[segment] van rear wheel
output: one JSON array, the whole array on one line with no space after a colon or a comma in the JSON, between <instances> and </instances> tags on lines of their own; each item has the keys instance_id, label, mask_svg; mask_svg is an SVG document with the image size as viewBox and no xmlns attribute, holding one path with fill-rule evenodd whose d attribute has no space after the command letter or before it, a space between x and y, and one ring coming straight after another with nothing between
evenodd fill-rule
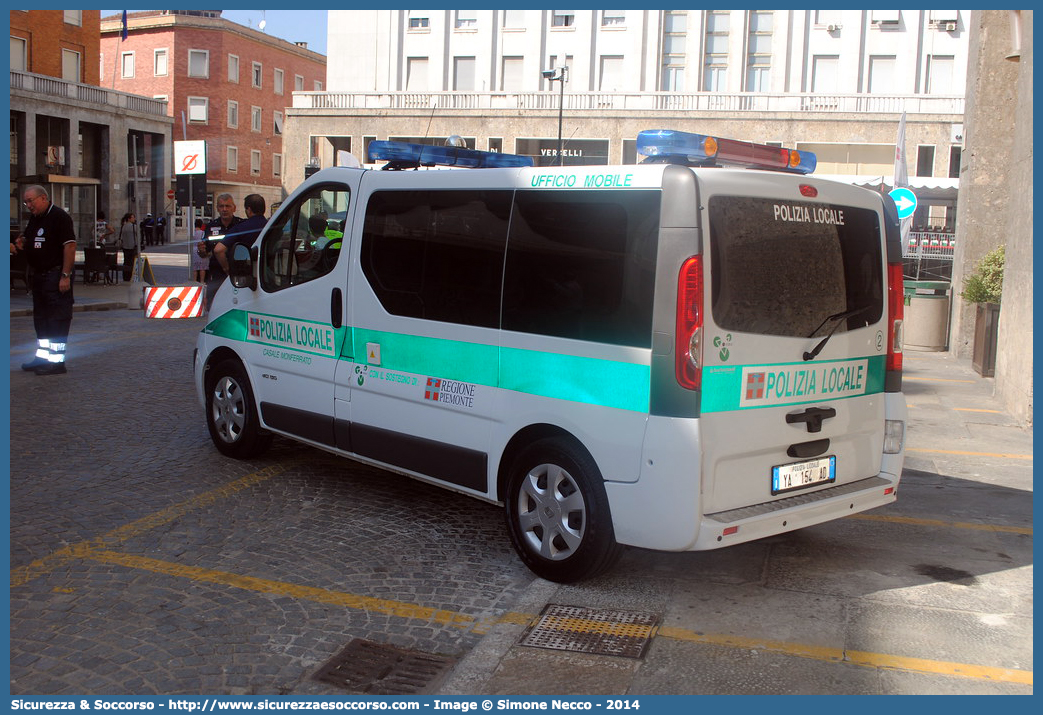
<instances>
[{"instance_id":1,"label":"van rear wheel","mask_svg":"<svg viewBox=\"0 0 1043 715\"><path fill-rule=\"evenodd\" d=\"M212 367L212 378L207 381L208 387L206 401L207 424L212 440L219 451L227 456L243 459L259 456L268 448L272 439L272 434L262 429L249 380L241 364L237 360L227 359Z\"/></svg>"},{"instance_id":2,"label":"van rear wheel","mask_svg":"<svg viewBox=\"0 0 1043 715\"><path fill-rule=\"evenodd\" d=\"M511 469L506 500L506 517L512 544L524 563L541 578L563 583L579 581L605 571L618 560L623 550L615 541L608 504L600 471L590 454L563 439L553 438L533 443L519 454Z\"/></svg>"}]
</instances>

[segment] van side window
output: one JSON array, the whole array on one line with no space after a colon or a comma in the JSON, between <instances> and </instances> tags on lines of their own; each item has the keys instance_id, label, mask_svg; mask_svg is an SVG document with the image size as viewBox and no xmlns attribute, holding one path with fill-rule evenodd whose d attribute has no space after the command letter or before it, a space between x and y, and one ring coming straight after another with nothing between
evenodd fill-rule
<instances>
[{"instance_id":1,"label":"van side window","mask_svg":"<svg viewBox=\"0 0 1043 715\"><path fill-rule=\"evenodd\" d=\"M660 202L660 192L635 190L601 191L518 191L510 232L504 282L503 329L638 347L650 347Z\"/></svg>"},{"instance_id":2,"label":"van side window","mask_svg":"<svg viewBox=\"0 0 1043 715\"><path fill-rule=\"evenodd\" d=\"M720 328L764 335L807 337L820 326L819 336L834 326L822 324L829 315L864 309L837 327L838 333L876 323L882 315L884 301L879 218L877 212L860 208L747 197L713 196L709 202L713 320Z\"/></svg>"},{"instance_id":3,"label":"van side window","mask_svg":"<svg viewBox=\"0 0 1043 715\"><path fill-rule=\"evenodd\" d=\"M485 327L499 326L500 292L504 254L512 191L447 190L443 191L379 191L371 196L367 206L361 246L361 264L364 273L385 310L395 315Z\"/></svg>"},{"instance_id":4,"label":"van side window","mask_svg":"<svg viewBox=\"0 0 1043 715\"><path fill-rule=\"evenodd\" d=\"M335 267L341 253L350 194L343 186L315 188L296 200L293 206L284 211L277 222L265 234L261 247L261 283L264 289L271 292L310 281L328 274Z\"/></svg>"}]
</instances>

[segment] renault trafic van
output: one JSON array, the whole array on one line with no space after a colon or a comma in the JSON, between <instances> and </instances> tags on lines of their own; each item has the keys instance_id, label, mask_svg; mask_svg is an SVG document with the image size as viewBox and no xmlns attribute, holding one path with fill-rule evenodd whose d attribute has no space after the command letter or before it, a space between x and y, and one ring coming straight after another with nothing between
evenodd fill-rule
<instances>
[{"instance_id":1,"label":"renault trafic van","mask_svg":"<svg viewBox=\"0 0 1043 715\"><path fill-rule=\"evenodd\" d=\"M223 454L243 459L260 453L275 434L504 506L509 535L522 561L543 578L568 583L610 568L624 545L669 551L713 549L798 529L893 502L903 466L906 408L902 390L902 267L897 214L889 196L812 176L815 157L786 149L660 129L639 135L642 165L535 167L526 158L446 147L373 142L370 161L389 160L390 170L332 168L317 172L284 201L252 248L237 247L227 282L217 293L195 351L195 384L213 442ZM408 171L429 164L480 167L442 171Z\"/></svg>"}]
</instances>

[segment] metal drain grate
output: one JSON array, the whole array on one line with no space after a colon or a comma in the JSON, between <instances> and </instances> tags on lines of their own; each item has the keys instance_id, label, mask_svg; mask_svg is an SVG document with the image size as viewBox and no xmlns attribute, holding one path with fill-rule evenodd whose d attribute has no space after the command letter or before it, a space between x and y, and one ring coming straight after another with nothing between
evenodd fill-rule
<instances>
[{"instance_id":1,"label":"metal drain grate","mask_svg":"<svg viewBox=\"0 0 1043 715\"><path fill-rule=\"evenodd\" d=\"M658 614L596 609L549 604L534 624L528 629L519 642L519 645L559 650L642 659L657 629L660 621Z\"/></svg>"},{"instance_id":2,"label":"metal drain grate","mask_svg":"<svg viewBox=\"0 0 1043 715\"><path fill-rule=\"evenodd\" d=\"M311 677L315 680L360 693L384 695L402 695L425 694L438 685L455 664L456 659L358 639L354 639L341 651L328 661Z\"/></svg>"}]
</instances>

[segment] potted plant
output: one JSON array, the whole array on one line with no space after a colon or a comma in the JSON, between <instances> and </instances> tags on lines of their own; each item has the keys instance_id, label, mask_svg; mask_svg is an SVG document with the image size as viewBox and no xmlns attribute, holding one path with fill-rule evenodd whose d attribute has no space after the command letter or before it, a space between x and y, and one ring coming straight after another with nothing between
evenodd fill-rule
<instances>
[{"instance_id":1,"label":"potted plant","mask_svg":"<svg viewBox=\"0 0 1043 715\"><path fill-rule=\"evenodd\" d=\"M972 362L972 367L983 376L990 377L994 375L998 329L998 322L1005 258L1005 245L1000 245L982 257L973 273L965 278L963 291L960 295L967 301L976 304L976 314Z\"/></svg>"}]
</instances>

